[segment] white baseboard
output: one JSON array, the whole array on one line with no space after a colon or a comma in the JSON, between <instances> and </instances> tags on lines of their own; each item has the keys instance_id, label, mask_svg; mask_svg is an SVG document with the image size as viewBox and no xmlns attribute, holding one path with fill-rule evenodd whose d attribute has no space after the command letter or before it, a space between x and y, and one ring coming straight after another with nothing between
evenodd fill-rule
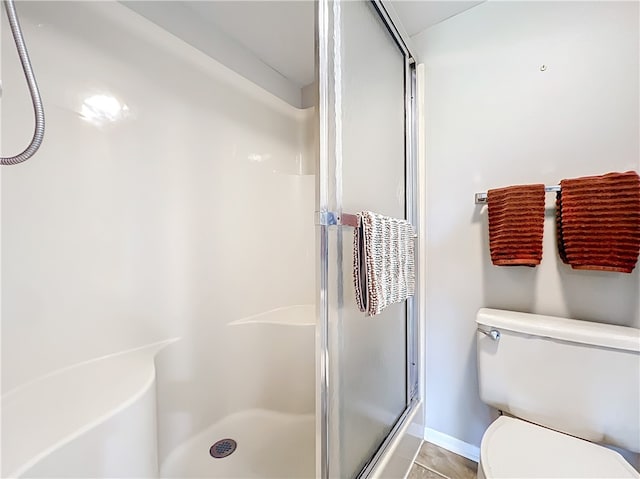
<instances>
[{"instance_id":1,"label":"white baseboard","mask_svg":"<svg viewBox=\"0 0 640 479\"><path fill-rule=\"evenodd\" d=\"M480 452L480 448L443 433L430 428L425 428L424 435L425 440L443 448L477 462L479 461Z\"/></svg>"}]
</instances>

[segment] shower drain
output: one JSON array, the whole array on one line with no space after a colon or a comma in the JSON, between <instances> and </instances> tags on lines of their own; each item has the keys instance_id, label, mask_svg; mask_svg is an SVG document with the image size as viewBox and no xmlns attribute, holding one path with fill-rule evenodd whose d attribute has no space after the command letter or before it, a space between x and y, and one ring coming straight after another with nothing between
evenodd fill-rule
<instances>
[{"instance_id":1,"label":"shower drain","mask_svg":"<svg viewBox=\"0 0 640 479\"><path fill-rule=\"evenodd\" d=\"M227 438L218 441L211 446L209 452L212 457L217 458L223 458L228 456L232 454L237 448L237 444L235 440Z\"/></svg>"}]
</instances>

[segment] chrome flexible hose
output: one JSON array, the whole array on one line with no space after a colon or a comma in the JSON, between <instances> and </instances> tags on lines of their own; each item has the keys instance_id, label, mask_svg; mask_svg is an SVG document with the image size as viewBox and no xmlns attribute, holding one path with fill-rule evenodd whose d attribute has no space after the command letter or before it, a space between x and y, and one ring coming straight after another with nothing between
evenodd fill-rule
<instances>
[{"instance_id":1,"label":"chrome flexible hose","mask_svg":"<svg viewBox=\"0 0 640 479\"><path fill-rule=\"evenodd\" d=\"M45 124L44 111L36 79L32 69L30 60L24 40L13 0L3 0L4 5L14 40L31 97L35 116L35 128L32 140L28 147L22 152L17 155L10 157L0 157L0 165L13 165L21 163L25 161L35 154L42 142L44 136Z\"/></svg>"}]
</instances>

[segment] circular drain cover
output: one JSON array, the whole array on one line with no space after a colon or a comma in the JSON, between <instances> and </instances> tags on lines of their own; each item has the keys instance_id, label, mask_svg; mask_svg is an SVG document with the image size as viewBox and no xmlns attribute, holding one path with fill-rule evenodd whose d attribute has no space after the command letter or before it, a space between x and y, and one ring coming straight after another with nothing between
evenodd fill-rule
<instances>
[{"instance_id":1,"label":"circular drain cover","mask_svg":"<svg viewBox=\"0 0 640 479\"><path fill-rule=\"evenodd\" d=\"M235 440L227 438L218 441L211 446L209 452L212 457L217 458L223 458L228 456L232 454L237 448L237 444Z\"/></svg>"}]
</instances>

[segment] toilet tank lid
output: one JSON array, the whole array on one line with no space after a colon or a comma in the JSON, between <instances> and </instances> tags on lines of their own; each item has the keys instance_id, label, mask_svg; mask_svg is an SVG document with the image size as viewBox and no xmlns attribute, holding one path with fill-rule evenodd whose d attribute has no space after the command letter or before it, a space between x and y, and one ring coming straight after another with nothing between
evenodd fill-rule
<instances>
[{"instance_id":1,"label":"toilet tank lid","mask_svg":"<svg viewBox=\"0 0 640 479\"><path fill-rule=\"evenodd\" d=\"M603 347L640 352L640 330L636 328L586 321L495 309L481 308L477 314L476 321L478 325L482 325L489 328L502 329L520 333Z\"/></svg>"}]
</instances>

